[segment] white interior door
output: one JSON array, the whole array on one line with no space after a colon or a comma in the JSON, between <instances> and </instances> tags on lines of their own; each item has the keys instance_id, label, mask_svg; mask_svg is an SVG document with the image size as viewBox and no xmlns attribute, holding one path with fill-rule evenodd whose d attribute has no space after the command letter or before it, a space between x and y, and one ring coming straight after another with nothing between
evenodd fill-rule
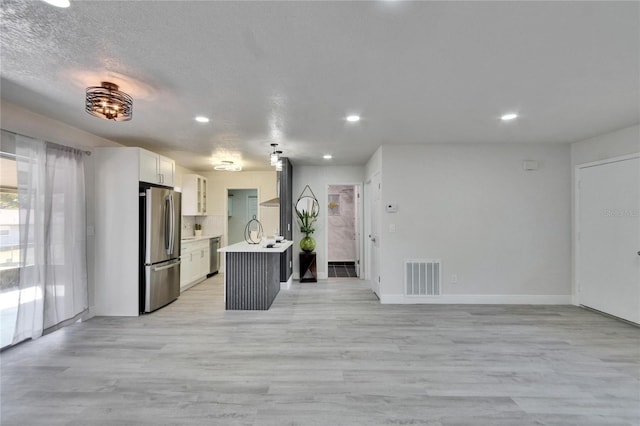
<instances>
[{"instance_id":1,"label":"white interior door","mask_svg":"<svg viewBox=\"0 0 640 426\"><path fill-rule=\"evenodd\" d=\"M371 218L371 234L369 235L370 243L370 250L371 254L370 259L370 270L371 272L370 277L372 289L380 298L380 272L379 268L380 256L380 229L381 191L380 173L376 173L372 178L371 187L370 212Z\"/></svg>"},{"instance_id":2,"label":"white interior door","mask_svg":"<svg viewBox=\"0 0 640 426\"><path fill-rule=\"evenodd\" d=\"M640 158L636 157L582 168L578 172L578 300L580 304L640 324Z\"/></svg>"},{"instance_id":3,"label":"white interior door","mask_svg":"<svg viewBox=\"0 0 640 426\"><path fill-rule=\"evenodd\" d=\"M361 277L361 257L362 259L361 250L361 224L360 215L362 210L361 203L361 194L360 185L354 185L354 204L355 206L354 211L354 225L356 260L355 264L356 274L357 277Z\"/></svg>"}]
</instances>

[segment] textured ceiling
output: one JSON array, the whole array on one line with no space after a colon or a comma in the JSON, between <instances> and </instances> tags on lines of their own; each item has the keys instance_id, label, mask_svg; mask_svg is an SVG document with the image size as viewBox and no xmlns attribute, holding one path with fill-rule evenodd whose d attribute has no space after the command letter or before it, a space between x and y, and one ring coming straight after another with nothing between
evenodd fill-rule
<instances>
[{"instance_id":1,"label":"textured ceiling","mask_svg":"<svg viewBox=\"0 0 640 426\"><path fill-rule=\"evenodd\" d=\"M507 142L571 142L637 123L639 115L640 35L638 2L228 2L199 1L73 1L69 9L58 9L39 1L2 1L1 96L11 102L121 144L147 147L175 158L181 164L195 170L208 170L214 160L232 159L242 163L246 170L268 169L269 144L275 141L294 164L364 164L380 144ZM98 119L84 112L84 88L104 80L114 82L134 98L133 121L116 123ZM522 117L515 122L501 123L498 116L509 111L518 111ZM343 119L348 113L362 114L360 123L348 124ZM194 122L195 115L207 115L212 121L205 125ZM321 159L327 153L334 154L331 161Z\"/></svg>"}]
</instances>

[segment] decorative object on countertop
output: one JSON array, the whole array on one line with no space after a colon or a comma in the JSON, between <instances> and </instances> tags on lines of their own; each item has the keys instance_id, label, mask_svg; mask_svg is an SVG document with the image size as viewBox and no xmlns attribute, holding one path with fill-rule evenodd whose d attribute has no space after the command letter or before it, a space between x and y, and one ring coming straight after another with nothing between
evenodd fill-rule
<instances>
[{"instance_id":1,"label":"decorative object on countertop","mask_svg":"<svg viewBox=\"0 0 640 426\"><path fill-rule=\"evenodd\" d=\"M198 223L194 224L194 236L198 237L202 236L202 228L201 224L196 224Z\"/></svg>"},{"instance_id":2,"label":"decorative object on countertop","mask_svg":"<svg viewBox=\"0 0 640 426\"><path fill-rule=\"evenodd\" d=\"M263 228L261 223L257 220L255 214L252 219L248 222L245 228L244 234L245 240L248 244L258 244L261 242L263 235Z\"/></svg>"},{"instance_id":3,"label":"decorative object on countertop","mask_svg":"<svg viewBox=\"0 0 640 426\"><path fill-rule=\"evenodd\" d=\"M101 86L91 86L86 89L86 96L85 109L87 113L96 117L116 121L128 121L132 119L132 98L127 94L119 90L118 85L108 82L101 82Z\"/></svg>"},{"instance_id":4,"label":"decorative object on countertop","mask_svg":"<svg viewBox=\"0 0 640 426\"><path fill-rule=\"evenodd\" d=\"M311 252L315 249L316 243L315 239L311 235L315 230L314 226L319 214L319 204L317 199L310 187L306 185L299 197L295 205L295 210L300 231L306 235L300 242L301 249L306 252ZM304 195L308 188L311 195Z\"/></svg>"}]
</instances>

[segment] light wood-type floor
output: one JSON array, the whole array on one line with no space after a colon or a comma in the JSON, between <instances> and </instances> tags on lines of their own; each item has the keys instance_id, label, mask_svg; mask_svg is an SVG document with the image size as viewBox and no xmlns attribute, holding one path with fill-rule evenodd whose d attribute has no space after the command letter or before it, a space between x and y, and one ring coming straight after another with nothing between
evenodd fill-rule
<instances>
[{"instance_id":1,"label":"light wood-type floor","mask_svg":"<svg viewBox=\"0 0 640 426\"><path fill-rule=\"evenodd\" d=\"M269 312L223 311L221 277L217 276L183 293L179 300L154 314L136 318L93 318L2 353L1 425L12 425L279 425L529 425L640 425L640 328L572 306L381 305L361 280L336 280L294 285L290 291L281 291Z\"/></svg>"}]
</instances>

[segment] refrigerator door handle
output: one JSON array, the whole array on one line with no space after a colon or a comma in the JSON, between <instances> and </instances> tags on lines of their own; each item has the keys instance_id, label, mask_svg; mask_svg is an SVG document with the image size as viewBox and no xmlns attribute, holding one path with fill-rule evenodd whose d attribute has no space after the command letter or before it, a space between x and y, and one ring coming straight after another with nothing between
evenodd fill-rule
<instances>
[{"instance_id":1,"label":"refrigerator door handle","mask_svg":"<svg viewBox=\"0 0 640 426\"><path fill-rule=\"evenodd\" d=\"M164 209L164 223L165 251L167 255L171 255L172 251L172 212L173 212L171 200L171 195L167 195L165 198Z\"/></svg>"},{"instance_id":2,"label":"refrigerator door handle","mask_svg":"<svg viewBox=\"0 0 640 426\"><path fill-rule=\"evenodd\" d=\"M172 194L169 195L170 207L170 239L169 250L168 255L172 255L174 251L175 235L175 212L174 199Z\"/></svg>"},{"instance_id":3,"label":"refrigerator door handle","mask_svg":"<svg viewBox=\"0 0 640 426\"><path fill-rule=\"evenodd\" d=\"M178 265L180 265L181 262L180 261L176 261L176 262L164 266L156 267L153 268L153 272L161 271L164 270L172 268Z\"/></svg>"}]
</instances>

